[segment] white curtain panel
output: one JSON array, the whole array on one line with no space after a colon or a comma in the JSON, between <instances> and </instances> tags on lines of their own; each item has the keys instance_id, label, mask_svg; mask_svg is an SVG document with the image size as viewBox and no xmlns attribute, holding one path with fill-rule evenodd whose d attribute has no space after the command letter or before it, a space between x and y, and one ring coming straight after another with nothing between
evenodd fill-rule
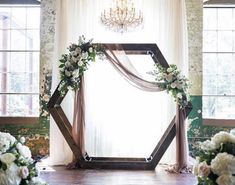
<instances>
[{"instance_id":1,"label":"white curtain panel","mask_svg":"<svg viewBox=\"0 0 235 185\"><path fill-rule=\"evenodd\" d=\"M151 93L138 90L128 84L110 65L107 61L98 61L91 65L85 76L86 127L86 149L91 156L103 156L148 157L168 125L175 112L175 107L172 99L165 93ZM77 42L79 35L83 35L88 39L94 38L93 42L100 43L156 43L169 63L177 64L182 71L187 75L187 35L186 12L184 0L135 0L135 5L143 11L144 21L143 26L135 31L121 34L110 31L100 23L100 15L103 10L112 4L112 0L97 1L91 0L57 0L57 13L55 45L55 60L53 60L53 91L59 82L58 67L61 54L66 53L66 49L70 43ZM71 152L57 127L51 118L50 131L50 155L52 164L65 164L71 161ZM136 56L130 59L137 62L132 63L144 74L151 69L152 64L150 59L142 60L140 56ZM66 100L63 103L63 107L70 121L72 119L73 112L72 107L73 94L71 93L66 96ZM171 156L174 152L174 142L160 162L169 163L174 163L174 157Z\"/></svg>"}]
</instances>

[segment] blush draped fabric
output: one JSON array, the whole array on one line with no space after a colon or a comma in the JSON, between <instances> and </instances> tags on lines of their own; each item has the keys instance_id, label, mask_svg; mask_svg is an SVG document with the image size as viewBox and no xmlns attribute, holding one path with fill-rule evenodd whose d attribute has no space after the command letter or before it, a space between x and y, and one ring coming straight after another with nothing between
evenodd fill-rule
<instances>
[{"instance_id":1,"label":"blush draped fabric","mask_svg":"<svg viewBox=\"0 0 235 185\"><path fill-rule=\"evenodd\" d=\"M150 82L144 79L140 75L131 63L131 62L122 50L120 59L119 61L120 50L111 50L105 45L106 50L105 55L114 68L118 71L120 75L124 77L130 84L144 91L156 92L163 91L163 89L159 88L157 84L153 82ZM187 168L188 164L188 145L186 133L185 128L186 116L185 109L180 109L178 104L177 106L175 123L176 127L176 163L171 171L180 172ZM84 82L83 77L82 77L80 90L76 92L75 98L74 109L73 133L74 139L79 146L84 156L86 152L85 149L85 144L84 140L85 140L84 134L85 130L85 115L84 86L83 88ZM117 44L117 49L120 48Z\"/></svg>"}]
</instances>

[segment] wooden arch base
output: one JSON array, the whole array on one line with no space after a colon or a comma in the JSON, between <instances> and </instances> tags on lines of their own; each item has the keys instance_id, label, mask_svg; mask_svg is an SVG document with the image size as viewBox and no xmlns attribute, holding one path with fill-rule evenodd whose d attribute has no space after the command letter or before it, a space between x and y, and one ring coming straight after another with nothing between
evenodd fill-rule
<instances>
[{"instance_id":1,"label":"wooden arch base","mask_svg":"<svg viewBox=\"0 0 235 185\"><path fill-rule=\"evenodd\" d=\"M175 117L174 117L163 135L151 154L148 158L124 158L102 157L95 157L83 156L80 150L80 148L75 142L72 136L72 127L63 110L60 105L64 97L60 96L60 94L57 87L50 100L48 104L49 111L59 128L72 151L81 168L88 169L121 169L144 170L154 170L157 165L174 138L176 134ZM168 68L169 66L167 62L159 49L156 44L120 44L122 49L128 54L137 54L150 55L154 62L162 65L163 67ZM186 115L188 116L192 108L191 102L186 108ZM114 49L116 48L116 44L106 44L109 48Z\"/></svg>"}]
</instances>

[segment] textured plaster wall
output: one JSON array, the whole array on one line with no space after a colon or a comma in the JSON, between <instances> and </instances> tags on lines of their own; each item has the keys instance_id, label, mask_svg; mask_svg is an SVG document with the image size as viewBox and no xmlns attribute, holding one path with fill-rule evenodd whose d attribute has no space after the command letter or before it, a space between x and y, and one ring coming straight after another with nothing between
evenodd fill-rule
<instances>
[{"instance_id":1,"label":"textured plaster wall","mask_svg":"<svg viewBox=\"0 0 235 185\"><path fill-rule=\"evenodd\" d=\"M202 23L203 15L203 4L202 0L186 0L187 17L187 21L188 27L187 25L188 31L188 42L189 62L189 77L190 81L192 84L191 88L190 93L193 96L201 96L202 94L202 27L203 21Z\"/></svg>"},{"instance_id":2,"label":"textured plaster wall","mask_svg":"<svg viewBox=\"0 0 235 185\"><path fill-rule=\"evenodd\" d=\"M203 78L202 69L202 40L203 18L203 0L186 0L188 29L188 33L189 65L189 78L192 85L190 93L191 95L191 100L193 105L193 109L189 116L189 123L188 136L191 154L195 155L197 148L197 141L202 141L208 139L213 135L218 132L222 130L228 131L231 128L226 128L211 126L207 126L203 125L202 116L202 76Z\"/></svg>"}]
</instances>

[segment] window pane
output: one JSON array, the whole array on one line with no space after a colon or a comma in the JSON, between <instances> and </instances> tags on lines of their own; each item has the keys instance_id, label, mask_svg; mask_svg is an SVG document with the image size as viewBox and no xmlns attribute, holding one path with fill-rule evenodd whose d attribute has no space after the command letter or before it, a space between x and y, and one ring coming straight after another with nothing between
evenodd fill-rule
<instances>
[{"instance_id":1,"label":"window pane","mask_svg":"<svg viewBox=\"0 0 235 185\"><path fill-rule=\"evenodd\" d=\"M26 71L25 56L25 52L11 52L11 62L10 69L7 71L14 72L24 72Z\"/></svg>"},{"instance_id":2,"label":"window pane","mask_svg":"<svg viewBox=\"0 0 235 185\"><path fill-rule=\"evenodd\" d=\"M231 76L229 75L218 75L217 80L217 94L220 95L231 95L231 87L230 89L231 85Z\"/></svg>"},{"instance_id":3,"label":"window pane","mask_svg":"<svg viewBox=\"0 0 235 185\"><path fill-rule=\"evenodd\" d=\"M10 73L9 75L8 73L9 79L9 85L8 83L9 88L9 92L14 93L20 93L25 92L26 86L28 83L27 79L25 75L25 73Z\"/></svg>"},{"instance_id":4,"label":"window pane","mask_svg":"<svg viewBox=\"0 0 235 185\"><path fill-rule=\"evenodd\" d=\"M203 74L217 74L217 67L214 66L217 66L217 54L213 54L215 53L211 54L205 53L203 55Z\"/></svg>"},{"instance_id":5,"label":"window pane","mask_svg":"<svg viewBox=\"0 0 235 185\"><path fill-rule=\"evenodd\" d=\"M231 94L234 95L235 95L235 74L232 74L231 77ZM234 103L234 105L235 105L235 104Z\"/></svg>"},{"instance_id":6,"label":"window pane","mask_svg":"<svg viewBox=\"0 0 235 185\"><path fill-rule=\"evenodd\" d=\"M217 93L217 76L216 74L210 75L206 75L205 73L203 80L203 91L204 95L216 95Z\"/></svg>"},{"instance_id":7,"label":"window pane","mask_svg":"<svg viewBox=\"0 0 235 185\"><path fill-rule=\"evenodd\" d=\"M0 116L38 116L39 108L38 99L38 95L0 95L0 104L1 102L0 109Z\"/></svg>"},{"instance_id":8,"label":"window pane","mask_svg":"<svg viewBox=\"0 0 235 185\"><path fill-rule=\"evenodd\" d=\"M39 31L37 30L27 30L26 42L27 50L39 50L40 43L39 38Z\"/></svg>"},{"instance_id":9,"label":"window pane","mask_svg":"<svg viewBox=\"0 0 235 185\"><path fill-rule=\"evenodd\" d=\"M30 29L30 28L39 29L40 23L40 9L38 8L27 8L27 28Z\"/></svg>"},{"instance_id":10,"label":"window pane","mask_svg":"<svg viewBox=\"0 0 235 185\"><path fill-rule=\"evenodd\" d=\"M216 20L217 14L217 9L212 8L210 9L204 9L203 14L203 24L204 30L208 30L217 29L217 18Z\"/></svg>"},{"instance_id":11,"label":"window pane","mask_svg":"<svg viewBox=\"0 0 235 185\"><path fill-rule=\"evenodd\" d=\"M35 116L39 116L39 95L35 95L31 96L32 98L32 105L31 114Z\"/></svg>"},{"instance_id":12,"label":"window pane","mask_svg":"<svg viewBox=\"0 0 235 185\"><path fill-rule=\"evenodd\" d=\"M8 52L0 52L0 72L7 72L9 68L10 64L10 53Z\"/></svg>"},{"instance_id":13,"label":"window pane","mask_svg":"<svg viewBox=\"0 0 235 185\"><path fill-rule=\"evenodd\" d=\"M233 31L233 39L232 37L233 41L233 52L235 52L235 28ZM234 19L234 23L235 25L235 21ZM234 11L234 13L235 13L235 12Z\"/></svg>"},{"instance_id":14,"label":"window pane","mask_svg":"<svg viewBox=\"0 0 235 185\"><path fill-rule=\"evenodd\" d=\"M26 55L26 71L30 72L34 72L39 73L39 52L27 52Z\"/></svg>"},{"instance_id":15,"label":"window pane","mask_svg":"<svg viewBox=\"0 0 235 185\"><path fill-rule=\"evenodd\" d=\"M230 74L234 73L235 75L235 62L233 56L233 54L224 54L218 53L218 65L213 67L213 68L217 68L218 70L218 74L224 75L225 74Z\"/></svg>"},{"instance_id":16,"label":"window pane","mask_svg":"<svg viewBox=\"0 0 235 185\"><path fill-rule=\"evenodd\" d=\"M0 93L7 92L7 83L4 82L7 82L7 73L0 73Z\"/></svg>"},{"instance_id":17,"label":"window pane","mask_svg":"<svg viewBox=\"0 0 235 185\"><path fill-rule=\"evenodd\" d=\"M217 51L217 32L215 31L204 31L203 34L203 50L204 52L208 52Z\"/></svg>"},{"instance_id":18,"label":"window pane","mask_svg":"<svg viewBox=\"0 0 235 185\"><path fill-rule=\"evenodd\" d=\"M35 93L39 92L39 82L38 84L39 80L39 73L33 73L32 76L32 91L30 92L35 92Z\"/></svg>"},{"instance_id":19,"label":"window pane","mask_svg":"<svg viewBox=\"0 0 235 185\"><path fill-rule=\"evenodd\" d=\"M235 30L235 8L233 8L233 30Z\"/></svg>"},{"instance_id":20,"label":"window pane","mask_svg":"<svg viewBox=\"0 0 235 185\"><path fill-rule=\"evenodd\" d=\"M12 30L11 33L11 49L14 50L25 50L26 35L26 31L24 30Z\"/></svg>"},{"instance_id":21,"label":"window pane","mask_svg":"<svg viewBox=\"0 0 235 185\"><path fill-rule=\"evenodd\" d=\"M10 49L10 30L0 30L0 50L6 50Z\"/></svg>"},{"instance_id":22,"label":"window pane","mask_svg":"<svg viewBox=\"0 0 235 185\"><path fill-rule=\"evenodd\" d=\"M221 30L229 30L233 29L233 9L231 8L218 8L218 29Z\"/></svg>"},{"instance_id":23,"label":"window pane","mask_svg":"<svg viewBox=\"0 0 235 185\"><path fill-rule=\"evenodd\" d=\"M11 28L14 29L24 29L26 26L26 8L22 7L18 7L16 8L12 8L11 14L12 12Z\"/></svg>"},{"instance_id":24,"label":"window pane","mask_svg":"<svg viewBox=\"0 0 235 185\"><path fill-rule=\"evenodd\" d=\"M10 24L11 10L10 8L0 7L0 29L8 29L10 28Z\"/></svg>"},{"instance_id":25,"label":"window pane","mask_svg":"<svg viewBox=\"0 0 235 185\"><path fill-rule=\"evenodd\" d=\"M203 96L203 118L213 118L215 117L216 105L216 97L211 97Z\"/></svg>"},{"instance_id":26,"label":"window pane","mask_svg":"<svg viewBox=\"0 0 235 185\"><path fill-rule=\"evenodd\" d=\"M234 99L235 99L234 97L221 97L217 98L216 117L222 119L220 118L225 119L235 119L235 107L233 103L235 103Z\"/></svg>"},{"instance_id":27,"label":"window pane","mask_svg":"<svg viewBox=\"0 0 235 185\"><path fill-rule=\"evenodd\" d=\"M233 51L233 32L231 31L218 31L218 51L223 52L229 52Z\"/></svg>"},{"instance_id":28,"label":"window pane","mask_svg":"<svg viewBox=\"0 0 235 185\"><path fill-rule=\"evenodd\" d=\"M38 84L39 78L39 74L37 73L29 73L25 74L25 90L26 92L30 92L37 93L39 90L39 82Z\"/></svg>"}]
</instances>

